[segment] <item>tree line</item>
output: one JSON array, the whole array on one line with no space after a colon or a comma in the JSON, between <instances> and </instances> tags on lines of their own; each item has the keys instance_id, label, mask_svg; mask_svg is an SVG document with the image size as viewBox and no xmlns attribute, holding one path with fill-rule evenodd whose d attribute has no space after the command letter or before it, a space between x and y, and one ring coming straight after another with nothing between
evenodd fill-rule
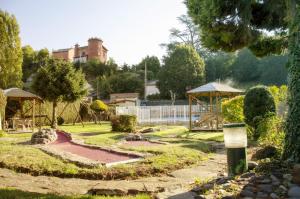
<instances>
[{"instance_id":1,"label":"tree line","mask_svg":"<svg viewBox=\"0 0 300 199\"><path fill-rule=\"evenodd\" d=\"M242 87L246 88L252 85L258 84L273 85L282 85L287 83L287 70L285 66L287 62L287 55L272 55L258 59L247 47L236 52L213 51L203 46L200 39L201 34L199 26L195 24L189 16L183 15L178 18L184 27L183 29L173 28L170 31L170 40L166 43L160 45L166 49L166 55L160 60L155 56L146 56L139 63L131 65L126 64L118 65L111 57L106 63L102 63L96 60L91 60L85 63L70 63L76 70L81 69L84 74L87 81L95 91L94 94L96 98L109 98L110 93L139 92L142 98L144 91L144 81L145 65L147 65L147 77L148 81L155 80L160 93L159 95L149 96L149 99L170 99L172 94L176 96L176 99L185 99L187 90L212 81L220 81L231 82L237 87ZM2 52L0 56L2 56L0 64L1 69L0 74L0 87L4 89L15 86L29 89L34 76L39 69L46 66L52 58L47 48L35 51L30 45L21 47L21 43L18 30L19 28L15 17L5 12L1 11L1 18L6 22L1 24L1 28L5 34L1 34L1 42L4 43L0 47ZM11 31L5 31L9 25ZM6 41L7 45L3 45ZM13 43L17 45L9 44Z\"/></svg>"}]
</instances>

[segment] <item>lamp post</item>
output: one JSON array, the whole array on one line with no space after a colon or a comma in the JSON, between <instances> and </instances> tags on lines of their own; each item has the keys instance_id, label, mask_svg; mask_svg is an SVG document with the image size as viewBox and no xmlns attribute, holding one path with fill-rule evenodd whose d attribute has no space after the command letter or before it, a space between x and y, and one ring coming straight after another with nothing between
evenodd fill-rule
<instances>
[{"instance_id":1,"label":"lamp post","mask_svg":"<svg viewBox=\"0 0 300 199\"><path fill-rule=\"evenodd\" d=\"M247 159L246 151L247 143L247 134L245 124L241 123L233 123L231 124L224 124L223 128L225 145L227 152L227 157L228 175L230 176L234 176L245 172L248 170Z\"/></svg>"}]
</instances>

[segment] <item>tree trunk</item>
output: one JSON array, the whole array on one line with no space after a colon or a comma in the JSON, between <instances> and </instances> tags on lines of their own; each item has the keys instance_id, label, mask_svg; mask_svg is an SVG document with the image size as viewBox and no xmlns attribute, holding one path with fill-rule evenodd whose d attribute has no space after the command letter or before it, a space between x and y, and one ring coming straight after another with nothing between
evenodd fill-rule
<instances>
[{"instance_id":1,"label":"tree trunk","mask_svg":"<svg viewBox=\"0 0 300 199\"><path fill-rule=\"evenodd\" d=\"M287 118L286 123L286 129L285 143L283 157L286 160L290 160L299 163L300 161L300 100L300 12L299 8L290 7L291 14L290 19L291 23L289 29L289 45L288 80L288 85L289 97L288 101L289 109ZM289 1L293 7L295 4L293 5L294 1Z\"/></svg>"},{"instance_id":2,"label":"tree trunk","mask_svg":"<svg viewBox=\"0 0 300 199\"><path fill-rule=\"evenodd\" d=\"M52 128L56 129L57 125L56 109L57 105L57 101L53 101L53 105L52 118L51 128Z\"/></svg>"}]
</instances>

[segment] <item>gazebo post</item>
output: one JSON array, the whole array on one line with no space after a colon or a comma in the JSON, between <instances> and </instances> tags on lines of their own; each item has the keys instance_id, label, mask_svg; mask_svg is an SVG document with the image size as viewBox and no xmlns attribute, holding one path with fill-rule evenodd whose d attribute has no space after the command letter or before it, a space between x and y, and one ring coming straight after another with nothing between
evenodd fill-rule
<instances>
[{"instance_id":1,"label":"gazebo post","mask_svg":"<svg viewBox=\"0 0 300 199\"><path fill-rule=\"evenodd\" d=\"M39 102L39 107L38 105L39 111L39 129L40 131L42 126L41 121L41 102Z\"/></svg>"},{"instance_id":2,"label":"gazebo post","mask_svg":"<svg viewBox=\"0 0 300 199\"><path fill-rule=\"evenodd\" d=\"M32 104L32 133L34 133L35 123L35 99L33 99Z\"/></svg>"},{"instance_id":3,"label":"gazebo post","mask_svg":"<svg viewBox=\"0 0 300 199\"><path fill-rule=\"evenodd\" d=\"M192 128L192 105L191 107L192 101L192 97L189 93L188 97L189 95L189 129L191 132Z\"/></svg>"},{"instance_id":4,"label":"gazebo post","mask_svg":"<svg viewBox=\"0 0 300 199\"><path fill-rule=\"evenodd\" d=\"M218 107L219 109L218 104L218 93L216 93L216 117L217 121L216 119L217 123L216 126L216 130L218 130L219 120L218 115L219 111Z\"/></svg>"}]
</instances>

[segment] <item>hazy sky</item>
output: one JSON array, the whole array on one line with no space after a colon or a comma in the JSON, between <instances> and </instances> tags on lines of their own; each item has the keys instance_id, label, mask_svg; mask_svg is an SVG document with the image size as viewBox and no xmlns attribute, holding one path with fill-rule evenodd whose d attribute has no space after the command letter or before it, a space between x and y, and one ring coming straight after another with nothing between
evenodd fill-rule
<instances>
[{"instance_id":1,"label":"hazy sky","mask_svg":"<svg viewBox=\"0 0 300 199\"><path fill-rule=\"evenodd\" d=\"M177 17L186 13L186 8L182 0L0 0L0 9L5 10L15 15L20 26L22 45L30 44L34 49L48 48L48 50L72 47L76 42L80 45L87 45L87 41L89 37L100 37L104 41L104 45L109 49L108 55L116 60L117 63L121 64L125 63L132 64L138 63L141 59L147 55L157 55L160 59L165 52L158 44L169 42L169 29L179 26Z\"/></svg>"}]
</instances>

